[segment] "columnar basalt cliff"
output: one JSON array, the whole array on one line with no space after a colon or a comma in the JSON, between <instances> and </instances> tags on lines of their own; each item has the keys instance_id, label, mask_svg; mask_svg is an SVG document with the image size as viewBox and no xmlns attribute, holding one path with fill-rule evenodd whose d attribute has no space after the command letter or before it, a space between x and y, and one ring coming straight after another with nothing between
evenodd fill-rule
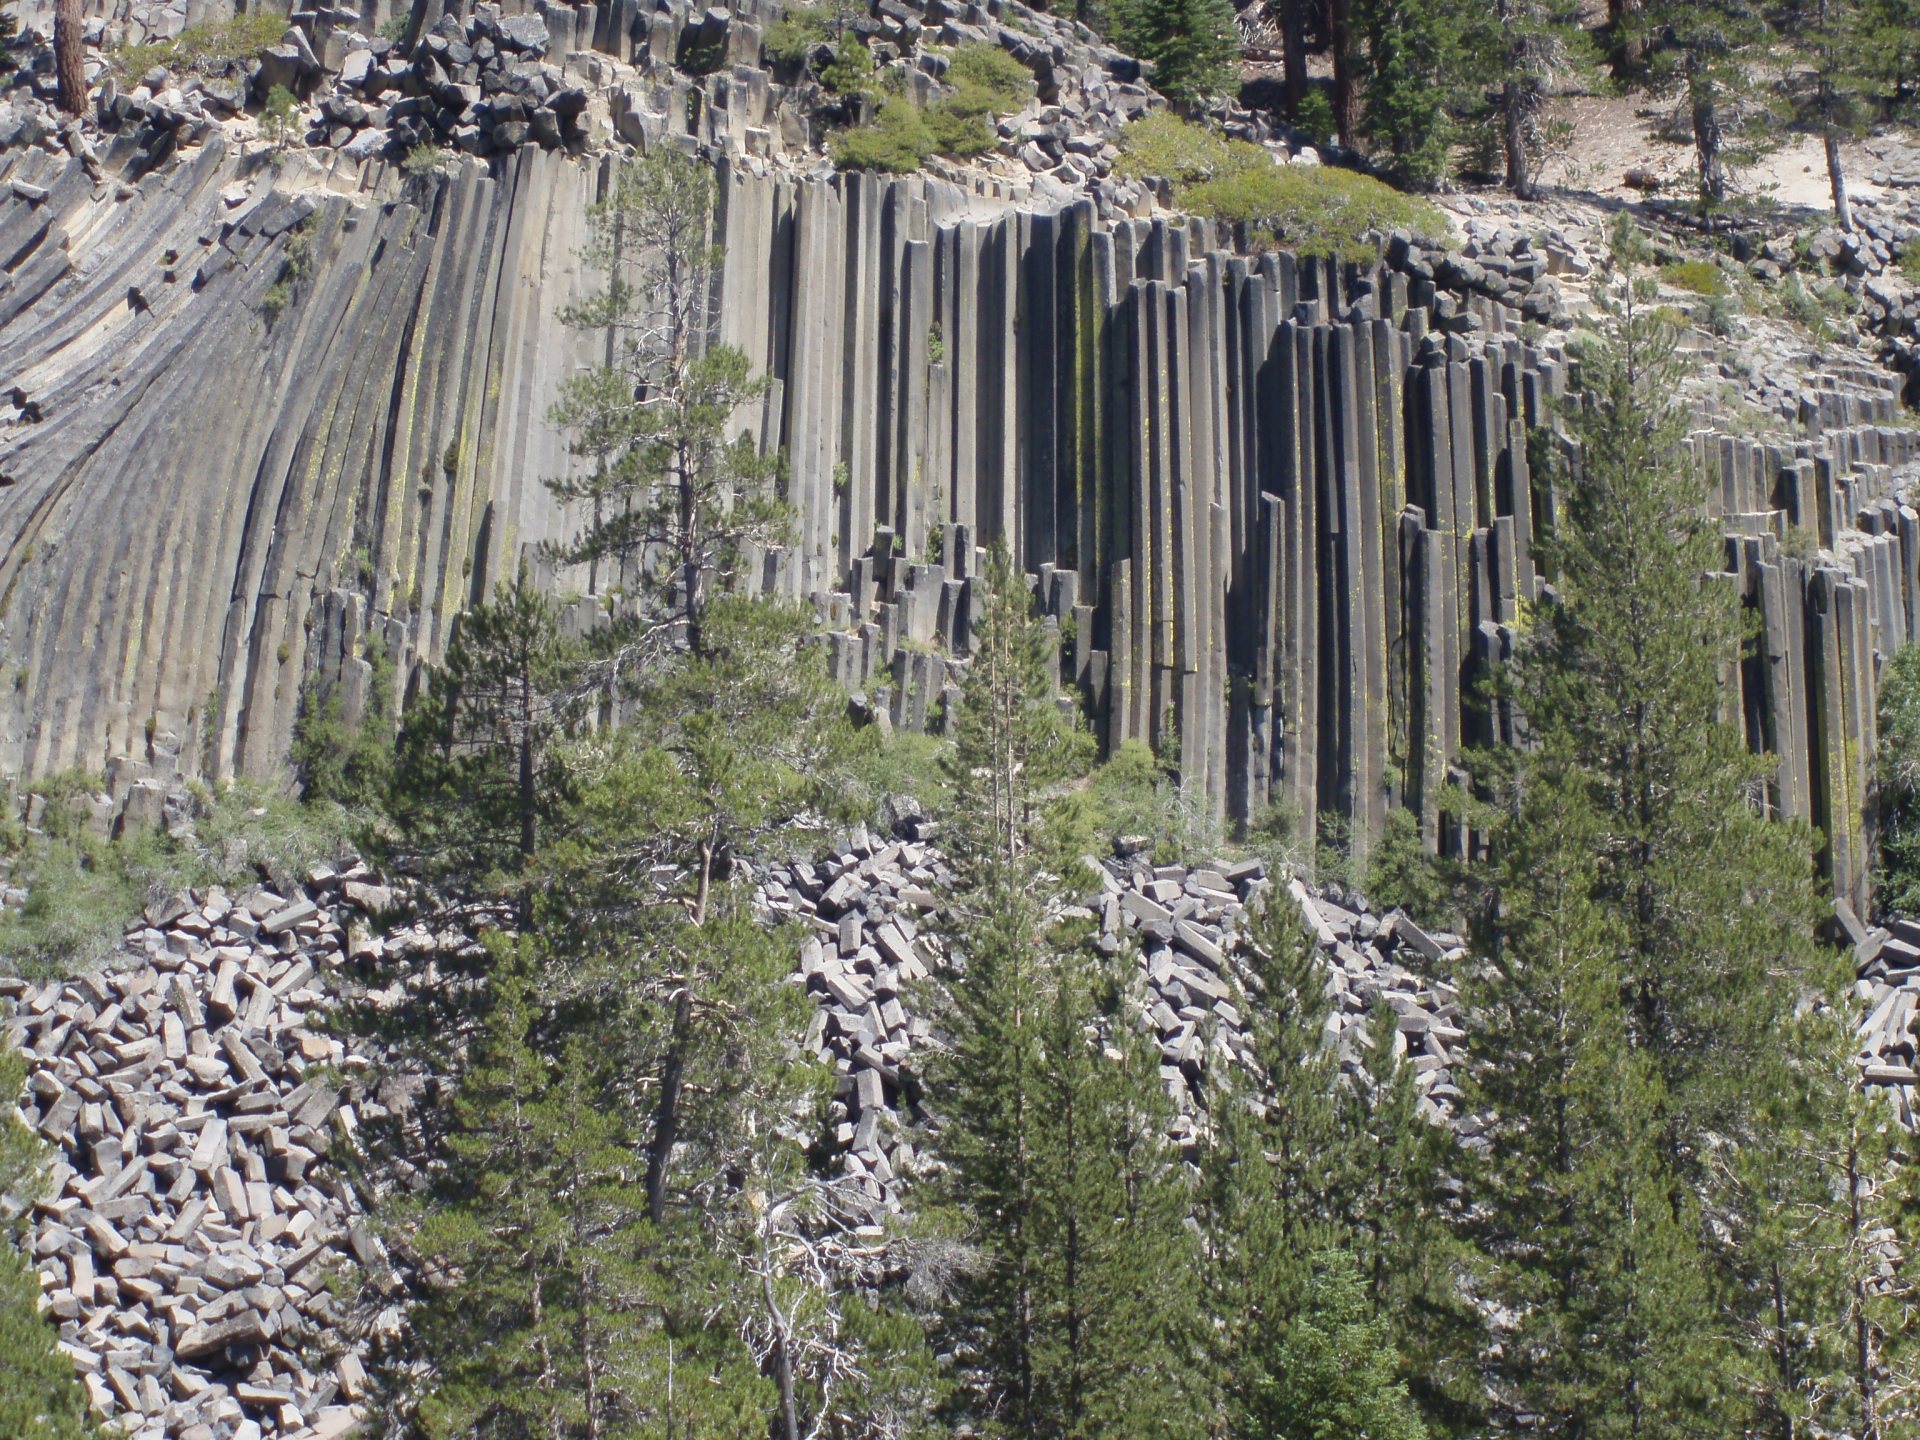
<instances>
[{"instance_id":1,"label":"columnar basalt cliff","mask_svg":"<svg viewBox=\"0 0 1920 1440\"><path fill-rule=\"evenodd\" d=\"M1363 268L1252 252L1222 228L1173 216L1075 149L1056 172L879 178L791 164L749 11L723 26L731 70L664 80L689 33L727 14L552 12L551 128L450 108L457 13L420 5L408 27L442 42L433 62L376 53L341 24L316 67L426 90L387 109L390 146L414 120L487 157L402 179L345 120L283 173L270 153L238 154L220 127L144 98L93 146L20 133L0 158L0 758L15 783L71 766L110 770L116 792L151 807L174 775L278 777L308 676L342 684L350 715L373 674L362 638L378 630L403 688L441 654L457 614L574 526L541 483L571 463L548 412L561 378L594 361L598 339L562 326L558 311L594 282L580 271L588 211L615 163L599 121L632 143L698 146L717 158L725 268L712 302L713 338L741 346L774 384L744 427L784 456L795 534L758 568L761 584L816 607L838 676L908 727L934 726L967 644L978 547L1004 536L1062 630L1062 670L1107 746L1135 738L1172 752L1191 791L1224 824L1281 810L1304 841L1327 814L1363 853L1396 805L1413 810L1430 847L1463 848L1436 804L1462 748L1508 730L1475 685L1546 585L1531 540L1553 513L1554 412L1568 375L1559 335L1521 322L1553 315L1555 254L1518 240L1460 254L1384 236L1380 262ZM1724 576L1760 615L1760 643L1729 683L1728 711L1782 761L1772 803L1822 829L1836 892L1861 906L1877 661L1920 625L1920 519L1905 501L1920 434L1898 423L1898 380L1863 370L1802 391L1791 440L1700 432L1728 539ZM1072 66L1064 30L1034 55L1049 84L1125 113L1145 89ZM548 44L484 5L471 34L500 32L499 53L544 54ZM1000 5L942 23L1020 48ZM599 576L551 576L590 615Z\"/></svg>"},{"instance_id":2,"label":"columnar basalt cliff","mask_svg":"<svg viewBox=\"0 0 1920 1440\"><path fill-rule=\"evenodd\" d=\"M823 607L842 680L864 686L885 670L900 723L936 715L949 654L963 652L971 545L1004 535L1068 637L1062 659L1106 742L1177 743L1184 773L1221 818L1242 822L1277 804L1309 836L1320 814L1338 815L1362 850L1395 804L1417 811L1430 846L1451 845L1434 803L1462 746L1505 734L1509 720L1476 700L1474 678L1502 653L1542 584L1531 535L1553 512L1552 486L1533 472L1565 378L1562 358L1507 333L1513 312L1480 296L1454 310L1417 253L1397 242L1372 270L1237 253L1205 224L1096 219L1090 205L975 219L939 190L846 178L831 185L734 185L728 192L729 271L718 325L779 380L763 433L787 453L800 533L771 578ZM1914 599L1914 514L1894 493L1916 456L1915 434L1896 424L1896 386L1855 377L1804 399L1805 438L1783 446L1702 431L1695 445L1719 482L1710 503L1729 531L1727 576L1760 614L1764 641L1732 685L1752 743L1783 756L1776 807L1823 829L1839 891L1859 899L1863 878L1860 822L1873 746L1873 657L1907 638Z\"/></svg>"}]
</instances>

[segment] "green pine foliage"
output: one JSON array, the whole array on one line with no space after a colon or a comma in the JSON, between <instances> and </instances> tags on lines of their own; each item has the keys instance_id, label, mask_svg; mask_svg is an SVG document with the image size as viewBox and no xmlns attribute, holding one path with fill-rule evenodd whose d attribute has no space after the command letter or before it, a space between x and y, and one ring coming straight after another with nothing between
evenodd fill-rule
<instances>
[{"instance_id":1,"label":"green pine foliage","mask_svg":"<svg viewBox=\"0 0 1920 1440\"><path fill-rule=\"evenodd\" d=\"M1757 0L1647 0L1624 17L1634 38L1646 43L1645 80L1658 89L1681 91L1695 146L1700 202L1705 209L1724 205L1731 193L1731 171L1777 140L1777 127L1768 126L1761 106L1748 103L1773 35L1768 23L1768 7Z\"/></svg>"},{"instance_id":2,"label":"green pine foliage","mask_svg":"<svg viewBox=\"0 0 1920 1440\"><path fill-rule=\"evenodd\" d=\"M460 618L446 657L400 731L392 801L399 853L462 900L480 904L527 903L523 881L540 851L544 824L564 794L564 777L556 765L555 750L575 718L582 699L577 648L562 641L556 607L523 573Z\"/></svg>"},{"instance_id":3,"label":"green pine foliage","mask_svg":"<svg viewBox=\"0 0 1920 1440\"><path fill-rule=\"evenodd\" d=\"M1878 850L1875 880L1877 905L1888 913L1920 914L1920 646L1908 645L1896 650L1886 661L1879 689L1877 774Z\"/></svg>"},{"instance_id":4,"label":"green pine foliage","mask_svg":"<svg viewBox=\"0 0 1920 1440\"><path fill-rule=\"evenodd\" d=\"M383 638L376 632L367 637L363 654L368 667L363 703L353 723L347 723L337 686L320 683L316 676L303 688L294 727L290 757L303 797L356 809L382 805L391 781L394 730L394 666Z\"/></svg>"},{"instance_id":5,"label":"green pine foliage","mask_svg":"<svg viewBox=\"0 0 1920 1440\"><path fill-rule=\"evenodd\" d=\"M1065 788L1091 760L1086 737L1061 715L1045 665L1049 634L1031 615L1031 596L1002 545L995 545L984 578L985 606L956 721L954 853L963 877L951 901L948 939L960 974L941 996L940 1012L953 1040L929 1080L942 1100L938 1152L947 1172L941 1195L974 1257L941 1324L967 1369L950 1402L951 1418L1001 1433L1052 1436L1201 1434L1201 1418L1191 1397L1202 1330L1188 1229L1189 1185L1165 1131L1171 1116L1157 1060L1127 986L1134 962L1107 957L1049 916L1048 897L1092 878L1063 879L1077 859L1066 853Z\"/></svg>"},{"instance_id":6,"label":"green pine foliage","mask_svg":"<svg viewBox=\"0 0 1920 1440\"><path fill-rule=\"evenodd\" d=\"M1425 188L1443 180L1449 169L1449 152L1459 130L1455 117L1463 107L1486 37L1475 32L1485 8L1450 0L1354 0L1351 20L1364 46L1362 132L1370 144L1370 155L1412 185Z\"/></svg>"},{"instance_id":7,"label":"green pine foliage","mask_svg":"<svg viewBox=\"0 0 1920 1440\"><path fill-rule=\"evenodd\" d=\"M1703 578L1718 566L1719 539L1705 512L1705 482L1688 461L1672 322L1652 306L1644 243L1623 220L1608 275L1596 291L1611 333L1581 352L1581 402L1566 418L1577 447L1557 525L1541 546L1560 583L1516 661L1512 680L1535 743L1482 765L1495 862L1484 874L1479 942L1486 964L1465 993L1477 1030L1469 1103L1493 1121L1476 1183L1494 1294L1515 1317L1497 1363L1508 1404L1541 1415L1546 1433L1624 1432L1658 1422L1664 1433L1738 1433L1750 1420L1749 1359L1727 1321L1767 1304L1767 1288L1727 1233L1758 1214L1731 1168L1713 1157L1755 1145L1768 1130L1767 1109L1791 1082L1781 1024L1833 981L1814 944L1813 837L1754 809L1771 766L1720 720L1720 669L1737 662L1746 634L1737 596Z\"/></svg>"},{"instance_id":8,"label":"green pine foliage","mask_svg":"<svg viewBox=\"0 0 1920 1440\"><path fill-rule=\"evenodd\" d=\"M712 241L717 191L712 168L667 146L618 166L603 200L590 212L591 238L582 258L605 276L604 287L561 312L565 324L598 334L608 345L609 360L563 380L549 418L570 436L577 471L545 482L556 499L576 507L587 521L573 537L549 548L555 562L584 568L588 593L606 597L620 619L623 668L646 662L682 640L698 649L701 619L710 594L730 589L749 550L779 541L788 516L776 493L778 456L762 454L741 416L768 388L738 347L701 344L722 251Z\"/></svg>"},{"instance_id":9,"label":"green pine foliage","mask_svg":"<svg viewBox=\"0 0 1920 1440\"><path fill-rule=\"evenodd\" d=\"M27 1073L22 1058L0 1039L0 1433L23 1440L86 1440L96 1434L72 1361L56 1347L57 1333L41 1311L40 1280L22 1245L29 1206L40 1198L46 1183L44 1150L14 1113L14 1100L24 1088Z\"/></svg>"},{"instance_id":10,"label":"green pine foliage","mask_svg":"<svg viewBox=\"0 0 1920 1440\"><path fill-rule=\"evenodd\" d=\"M1120 173L1168 179L1175 186L1175 204L1194 213L1247 227L1249 242L1360 263L1378 252L1366 235L1403 229L1423 237L1445 236L1446 222L1435 207L1369 176L1331 166L1278 164L1266 149L1243 141L1229 141L1200 126L1161 111L1129 123L1123 132Z\"/></svg>"},{"instance_id":11,"label":"green pine foliage","mask_svg":"<svg viewBox=\"0 0 1920 1440\"><path fill-rule=\"evenodd\" d=\"M1331 1003L1322 964L1290 901L1280 898L1261 915L1246 951L1249 990L1234 1001L1247 1023L1253 1063L1249 1074L1225 1070L1209 1076L1211 1135L1201 1154L1198 1216L1205 1253L1205 1312L1215 1317L1207 1364L1217 1433L1249 1437L1331 1435L1338 1424L1364 1425L1363 1433L1412 1437L1428 1435L1430 1423L1471 1416L1471 1392L1478 1333L1462 1299L1463 1250L1445 1224L1437 1187L1452 1168L1449 1136L1417 1113L1412 1066L1396 1063L1392 1020L1374 1019L1374 1060L1363 1074L1342 1079L1339 1053L1328 1039Z\"/></svg>"},{"instance_id":12,"label":"green pine foliage","mask_svg":"<svg viewBox=\"0 0 1920 1440\"><path fill-rule=\"evenodd\" d=\"M1236 89L1240 43L1231 0L1111 0L1106 9L1111 38L1124 50L1150 63L1153 86L1178 105L1189 106Z\"/></svg>"}]
</instances>

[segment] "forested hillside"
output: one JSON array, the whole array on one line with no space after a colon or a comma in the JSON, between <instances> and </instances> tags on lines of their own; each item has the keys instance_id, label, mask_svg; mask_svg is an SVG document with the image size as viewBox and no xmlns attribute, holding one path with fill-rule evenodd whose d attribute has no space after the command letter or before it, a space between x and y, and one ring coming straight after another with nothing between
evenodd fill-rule
<instances>
[{"instance_id":1,"label":"forested hillside","mask_svg":"<svg viewBox=\"0 0 1920 1440\"><path fill-rule=\"evenodd\" d=\"M1050 12L946 2L706 11L415 5L407 12L189 26L60 0L49 27L12 33L0 356L23 357L0 447L0 629L11 757L0 849L0 1436L194 1440L617 1440L1111 1440L1839 1440L1920 1437L1920 1142L1913 1019L1920 987L1920 562L1912 398L1920 162L1903 149L1920 79L1916 0L1617 0L1603 13L1533 0L1120 0ZM1633 205L1565 185L1571 95L1662 110L1693 182ZM209 578L179 556L208 536L170 511L171 576L128 604L154 520L91 508L105 463L159 474L247 537ZM1828 207L1790 242L1744 179L1788 129L1819 142ZM218 348L221 383L190 434L146 400ZM131 298L98 257L103 214L169 257ZM35 764L106 748L110 774ZM285 489L220 490L228 463ZM154 695L141 744L121 693Z\"/></svg>"}]
</instances>

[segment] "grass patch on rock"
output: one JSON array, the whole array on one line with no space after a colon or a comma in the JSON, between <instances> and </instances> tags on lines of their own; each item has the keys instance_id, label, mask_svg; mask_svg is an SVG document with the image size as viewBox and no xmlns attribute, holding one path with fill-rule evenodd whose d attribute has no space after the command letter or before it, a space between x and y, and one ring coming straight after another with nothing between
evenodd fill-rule
<instances>
[{"instance_id":1,"label":"grass patch on rock","mask_svg":"<svg viewBox=\"0 0 1920 1440\"><path fill-rule=\"evenodd\" d=\"M1121 174L1164 179L1173 186L1175 204L1191 213L1245 227L1253 244L1348 261L1366 261L1377 252L1367 235L1403 230L1426 239L1443 239L1448 231L1443 214L1429 202L1354 171L1323 165L1279 164L1266 149L1245 141L1229 140L1162 110L1132 122L1122 133Z\"/></svg>"},{"instance_id":2,"label":"grass patch on rock","mask_svg":"<svg viewBox=\"0 0 1920 1440\"><path fill-rule=\"evenodd\" d=\"M249 61L280 42L289 27L285 15L266 12L237 15L228 20L191 25L172 39L118 47L108 56L117 81L131 85L156 66L163 67L176 77L220 75L235 63Z\"/></svg>"}]
</instances>

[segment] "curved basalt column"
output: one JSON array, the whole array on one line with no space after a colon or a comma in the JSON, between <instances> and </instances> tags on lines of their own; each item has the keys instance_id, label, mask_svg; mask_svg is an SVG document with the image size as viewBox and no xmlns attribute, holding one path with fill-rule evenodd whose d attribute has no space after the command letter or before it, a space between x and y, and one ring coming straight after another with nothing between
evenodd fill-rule
<instances>
[{"instance_id":1,"label":"curved basalt column","mask_svg":"<svg viewBox=\"0 0 1920 1440\"><path fill-rule=\"evenodd\" d=\"M896 724L937 726L969 638L979 547L1004 536L1062 631L1061 668L1109 748L1134 738L1177 753L1190 790L1226 822L1281 808L1307 843L1331 814L1363 854L1394 805L1412 808L1435 849L1472 843L1445 830L1436 802L1463 747L1507 735L1513 718L1482 703L1473 678L1511 650L1516 623L1543 585L1531 548L1555 501L1530 464L1564 381L1557 358L1503 332L1429 332L1431 283L1397 272L1238 254L1205 222L1100 220L1086 202L1047 212L1013 209L936 179L778 178L746 160L721 165L719 229L729 257L714 299L714 337L741 346L774 383L742 427L785 454L795 533L759 570L765 587L815 604L839 678L885 696ZM0 206L0 381L16 395L0 443L0 770L18 778L62 769L279 775L304 678L342 677L352 705L370 676L361 635L379 628L404 680L441 652L452 618L569 525L540 482L569 463L546 414L562 377L596 358L595 340L560 326L605 163L532 151L387 195L233 189L240 165L210 144L117 193L39 152L8 152L0 182L28 182ZM1898 497L1917 438L1876 401L1836 390L1794 447L1698 435L1730 541L1725 574L1760 615L1763 639L1729 682L1729 713L1783 760L1773 802L1823 829L1836 889L1861 904L1877 658L1914 632L1918 522Z\"/></svg>"}]
</instances>

